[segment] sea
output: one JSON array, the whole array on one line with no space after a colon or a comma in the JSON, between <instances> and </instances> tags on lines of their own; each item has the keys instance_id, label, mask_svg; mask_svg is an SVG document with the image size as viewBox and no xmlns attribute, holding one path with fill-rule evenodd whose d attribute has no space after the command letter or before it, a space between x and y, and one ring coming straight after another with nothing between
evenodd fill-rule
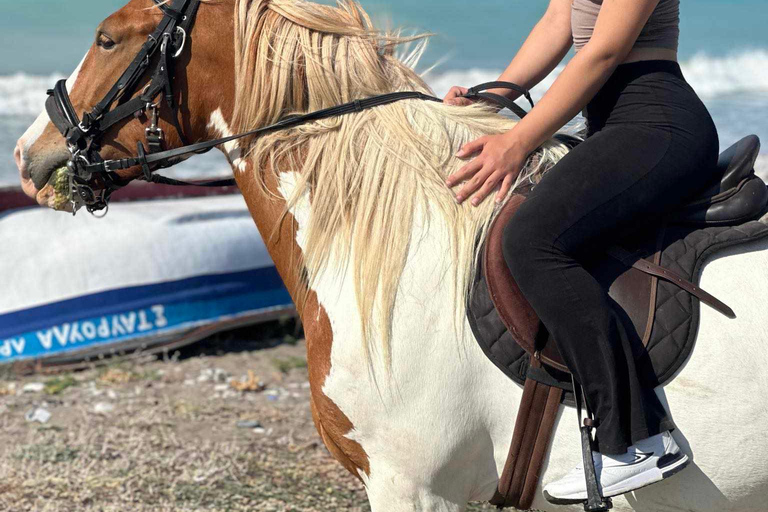
<instances>
[{"instance_id":1,"label":"sea","mask_svg":"<svg viewBox=\"0 0 768 512\"><path fill-rule=\"evenodd\" d=\"M681 35L679 56L684 75L710 110L719 131L721 146L725 148L743 136L755 133L766 143L758 164L760 173L768 174L768 11L765 0L681 0ZM0 186L13 186L19 183L12 154L16 141L42 110L48 89L61 77L68 76L89 48L99 21L124 4L126 0L0 0ZM401 28L407 33L427 32L434 34L419 66L437 95L442 95L453 85L468 86L497 78L515 54L529 32L544 12L548 2L543 0L395 0L388 2L360 0L378 27ZM184 163L174 172L174 176L191 177L228 174L229 170L225 159L215 151ZM534 99L541 97L561 70L562 65L533 90Z\"/></svg>"}]
</instances>

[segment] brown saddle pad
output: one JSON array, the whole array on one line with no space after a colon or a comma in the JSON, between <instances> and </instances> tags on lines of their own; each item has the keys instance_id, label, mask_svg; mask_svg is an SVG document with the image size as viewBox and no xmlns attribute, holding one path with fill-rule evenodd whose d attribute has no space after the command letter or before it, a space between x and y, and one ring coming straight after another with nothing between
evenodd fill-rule
<instances>
[{"instance_id":1,"label":"brown saddle pad","mask_svg":"<svg viewBox=\"0 0 768 512\"><path fill-rule=\"evenodd\" d=\"M529 365L529 355L536 353L554 378L564 383L569 381L567 370L554 342L515 283L504 260L501 243L503 228L526 198L514 195L498 214L488 233L468 305L468 319L478 342L490 360L516 382L523 384ZM686 360L692 351L698 326L699 300L676 285L631 267L608 255L601 255L585 265L612 298L633 341L639 368L657 385L667 382ZM753 220L734 226L672 226L665 229L648 229L618 243L636 259L646 259L672 271L697 285L701 268L707 257L726 247L768 237L768 223Z\"/></svg>"}]
</instances>

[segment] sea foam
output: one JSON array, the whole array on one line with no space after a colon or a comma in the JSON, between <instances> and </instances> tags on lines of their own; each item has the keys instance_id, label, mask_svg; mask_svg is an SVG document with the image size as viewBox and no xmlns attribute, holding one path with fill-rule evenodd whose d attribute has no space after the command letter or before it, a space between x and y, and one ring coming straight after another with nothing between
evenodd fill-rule
<instances>
[{"instance_id":1,"label":"sea foam","mask_svg":"<svg viewBox=\"0 0 768 512\"><path fill-rule=\"evenodd\" d=\"M721 95L728 95L740 93L768 95L768 49L752 49L717 57L704 54L698 54L680 63L686 79L696 91L699 96L705 99ZM442 96L454 85L469 86L497 79L501 70L475 68L466 70L434 71L426 75L426 79L437 95ZM564 66L559 66L532 91L533 98L540 98L558 77Z\"/></svg>"},{"instance_id":2,"label":"sea foam","mask_svg":"<svg viewBox=\"0 0 768 512\"><path fill-rule=\"evenodd\" d=\"M740 93L768 95L768 49L752 49L717 57L700 54L682 62L681 66L686 78L702 98ZM58 73L42 76L18 73L13 75L0 76L0 116L36 116L42 111L46 97L45 91L53 86L62 76ZM476 68L461 70L431 71L425 78L437 95L442 96L454 85L469 86L498 78L500 70ZM532 91L534 96L540 98L557 77L564 67L560 66Z\"/></svg>"}]
</instances>

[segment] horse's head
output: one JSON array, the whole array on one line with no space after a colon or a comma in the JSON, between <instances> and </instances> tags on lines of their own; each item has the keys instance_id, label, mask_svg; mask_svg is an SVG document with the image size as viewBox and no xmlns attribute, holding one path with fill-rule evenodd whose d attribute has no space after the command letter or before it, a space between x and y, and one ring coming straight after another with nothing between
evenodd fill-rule
<instances>
[{"instance_id":1,"label":"horse's head","mask_svg":"<svg viewBox=\"0 0 768 512\"><path fill-rule=\"evenodd\" d=\"M204 0L200 5L194 24L184 40L180 31L176 32L176 44L184 47L172 64L170 89L178 108L178 120L181 133L175 127L172 111L165 101L158 101L166 94L162 90L153 101L158 103L157 124L162 132L163 150L181 146L183 139L190 142L213 138L221 133L221 121L231 119L234 101L233 0ZM164 11L152 0L131 0L127 5L103 21L96 30L93 44L77 69L67 81L66 85L74 112L79 116L91 111L113 87L164 18ZM45 110L18 141L14 152L24 192L44 206L66 209L68 205L57 193L53 177L70 159L71 149ZM152 108L144 108L104 129L97 141L99 154L105 159L117 159L136 156L138 141L147 144L145 131L152 123ZM112 110L145 92L162 56L158 48L150 58L149 64L132 87L117 98L111 106ZM124 183L140 175L141 169L135 167L118 171L116 177ZM212 122L212 114L219 122Z\"/></svg>"}]
</instances>

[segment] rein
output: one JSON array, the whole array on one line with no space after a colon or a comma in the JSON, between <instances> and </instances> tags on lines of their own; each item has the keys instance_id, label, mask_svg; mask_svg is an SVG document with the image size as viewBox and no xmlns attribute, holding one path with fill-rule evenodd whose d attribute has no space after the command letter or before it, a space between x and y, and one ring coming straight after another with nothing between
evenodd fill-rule
<instances>
[{"instance_id":1,"label":"rein","mask_svg":"<svg viewBox=\"0 0 768 512\"><path fill-rule=\"evenodd\" d=\"M173 89L173 61L182 54L201 0L174 0L169 4L159 0L152 0L163 13L163 18L131 63L107 94L90 112L85 112L80 120L73 107L66 86L66 80L59 80L53 89L48 91L49 97L45 105L50 119L65 138L70 154L67 169L71 204L74 212L83 205L91 213L108 209L109 198L113 192L127 185L130 180L124 180L115 172L138 166L142 169L141 179L151 182L170 185L216 187L236 185L234 178L200 183L190 183L153 174L157 170L178 164L187 155L204 153L219 145L245 137L265 134L288 129L313 121L346 115L408 99L442 102L439 98L416 91L388 93L283 119L274 124L223 138L191 144L185 140L178 118L178 104L175 100ZM130 117L140 117L145 112L151 124L145 131L148 151L141 140L137 144L137 156L122 159L104 160L99 153L101 136L113 125ZM470 88L465 98L483 100L508 109L522 119L527 112L507 97L483 91L495 88L514 90L525 97L533 108L534 104L528 91L513 83L496 81L486 83ZM184 146L178 148L163 150L163 132L158 126L158 110L163 100L172 112L172 122ZM128 99L136 89L138 83L150 65L150 61L158 51L160 56L150 80L138 96Z\"/></svg>"}]
</instances>

